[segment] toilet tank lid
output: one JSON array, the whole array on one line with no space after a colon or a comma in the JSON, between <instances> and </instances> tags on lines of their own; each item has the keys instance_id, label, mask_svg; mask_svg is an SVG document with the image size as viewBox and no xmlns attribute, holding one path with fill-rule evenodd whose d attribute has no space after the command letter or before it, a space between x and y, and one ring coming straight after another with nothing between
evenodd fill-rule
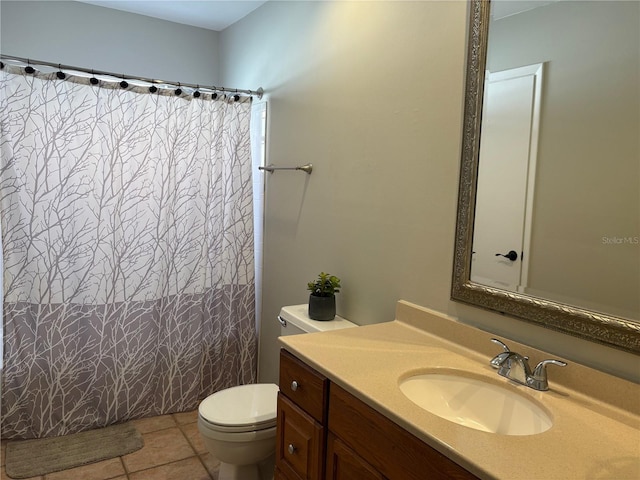
<instances>
[{"instance_id":1,"label":"toilet tank lid","mask_svg":"<svg viewBox=\"0 0 640 480\"><path fill-rule=\"evenodd\" d=\"M337 315L333 320L327 321L320 321L312 320L308 315L308 304L302 304L300 305L285 306L281 308L280 317L295 326L308 333L338 330L348 328L357 327L357 325Z\"/></svg>"},{"instance_id":2,"label":"toilet tank lid","mask_svg":"<svg viewBox=\"0 0 640 480\"><path fill-rule=\"evenodd\" d=\"M254 425L274 420L276 418L278 385L274 384L249 384L229 388L210 395L200 403L199 414L210 423L226 426Z\"/></svg>"}]
</instances>

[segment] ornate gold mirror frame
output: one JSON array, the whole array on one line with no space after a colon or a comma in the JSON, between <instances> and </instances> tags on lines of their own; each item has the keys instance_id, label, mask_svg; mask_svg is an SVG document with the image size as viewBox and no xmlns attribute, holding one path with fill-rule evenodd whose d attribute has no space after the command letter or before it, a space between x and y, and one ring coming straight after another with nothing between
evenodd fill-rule
<instances>
[{"instance_id":1,"label":"ornate gold mirror frame","mask_svg":"<svg viewBox=\"0 0 640 480\"><path fill-rule=\"evenodd\" d=\"M479 151L481 117L490 15L490 4L488 0L471 0L467 58L465 101L462 150L451 297L454 300L506 314L567 334L635 353L640 353L640 324L629 320L529 295L493 288L470 281L471 261Z\"/></svg>"}]
</instances>

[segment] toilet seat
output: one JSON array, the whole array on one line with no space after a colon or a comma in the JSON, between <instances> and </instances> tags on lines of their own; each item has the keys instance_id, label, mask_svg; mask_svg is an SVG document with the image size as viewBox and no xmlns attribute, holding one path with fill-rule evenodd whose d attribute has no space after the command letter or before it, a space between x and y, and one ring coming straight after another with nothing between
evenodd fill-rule
<instances>
[{"instance_id":1,"label":"toilet seat","mask_svg":"<svg viewBox=\"0 0 640 480\"><path fill-rule=\"evenodd\" d=\"M223 433L238 433L265 430L275 427L277 414L277 398L278 386L274 384L250 384L229 388L210 395L199 404L199 417L203 425L208 429Z\"/></svg>"}]
</instances>

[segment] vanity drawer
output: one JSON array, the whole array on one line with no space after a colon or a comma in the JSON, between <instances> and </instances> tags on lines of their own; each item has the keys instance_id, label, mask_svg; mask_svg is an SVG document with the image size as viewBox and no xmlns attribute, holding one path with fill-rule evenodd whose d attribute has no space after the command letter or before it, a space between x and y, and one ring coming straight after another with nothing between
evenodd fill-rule
<instances>
[{"instance_id":1,"label":"vanity drawer","mask_svg":"<svg viewBox=\"0 0 640 480\"><path fill-rule=\"evenodd\" d=\"M276 463L286 476L294 478L294 474L305 480L321 480L324 460L324 428L281 393L278 393L278 407L276 457Z\"/></svg>"},{"instance_id":2,"label":"vanity drawer","mask_svg":"<svg viewBox=\"0 0 640 480\"><path fill-rule=\"evenodd\" d=\"M325 406L328 399L328 380L323 376L299 360L287 351L283 349L280 354L280 370L279 383L280 391L294 402L320 423L324 424L326 419L326 410Z\"/></svg>"}]
</instances>

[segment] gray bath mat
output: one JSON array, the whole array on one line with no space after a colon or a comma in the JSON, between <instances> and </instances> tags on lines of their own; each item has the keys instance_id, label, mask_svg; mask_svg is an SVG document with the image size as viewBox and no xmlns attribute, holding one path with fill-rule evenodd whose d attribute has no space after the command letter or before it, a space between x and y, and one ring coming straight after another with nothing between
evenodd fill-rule
<instances>
[{"instance_id":1,"label":"gray bath mat","mask_svg":"<svg viewBox=\"0 0 640 480\"><path fill-rule=\"evenodd\" d=\"M5 468L8 476L18 479L28 478L121 456L142 448L143 442L141 435L130 422L103 428L57 437L8 442L6 446Z\"/></svg>"}]
</instances>

